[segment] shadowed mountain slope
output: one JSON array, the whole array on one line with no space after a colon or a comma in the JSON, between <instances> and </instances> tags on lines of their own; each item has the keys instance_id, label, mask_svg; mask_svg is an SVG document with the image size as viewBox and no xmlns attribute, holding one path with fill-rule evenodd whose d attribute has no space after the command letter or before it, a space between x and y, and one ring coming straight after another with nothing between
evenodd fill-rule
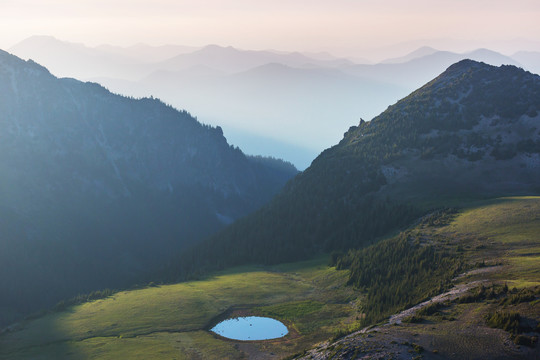
<instances>
[{"instance_id":1,"label":"shadowed mountain slope","mask_svg":"<svg viewBox=\"0 0 540 360\"><path fill-rule=\"evenodd\" d=\"M272 197L297 170L281 160L246 157L240 150L229 145L219 127L215 128L200 123L186 111L178 111L156 99L146 98L137 100L113 94L96 84L56 78L41 66L0 51L0 223L0 286L2 293L0 300L0 315L24 313L78 293L106 287L129 285L189 244L258 208Z\"/></svg>"}]
</instances>

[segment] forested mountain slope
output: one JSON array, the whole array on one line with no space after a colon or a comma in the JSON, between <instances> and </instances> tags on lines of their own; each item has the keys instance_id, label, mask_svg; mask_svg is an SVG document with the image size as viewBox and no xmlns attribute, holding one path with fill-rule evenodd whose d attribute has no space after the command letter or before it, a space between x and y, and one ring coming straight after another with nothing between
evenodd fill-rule
<instances>
[{"instance_id":1,"label":"forested mountain slope","mask_svg":"<svg viewBox=\"0 0 540 360\"><path fill-rule=\"evenodd\" d=\"M238 149L228 144L220 128L203 125L185 111L178 111L154 98L134 99L113 94L96 84L56 78L41 66L0 51L0 275L0 323L16 318L18 313L24 313L45 305L49 306L61 298L94 289L129 285L189 244L258 208L272 197L297 172L294 167L279 160L247 157Z\"/></svg>"},{"instance_id":2,"label":"forested mountain slope","mask_svg":"<svg viewBox=\"0 0 540 360\"><path fill-rule=\"evenodd\" d=\"M432 207L444 206L459 199L471 199L507 195L540 193L540 77L513 66L496 67L469 60L464 60L453 65L432 81L403 99L369 122L362 121L348 130L339 144L325 151L301 174L288 184L270 204L197 246L167 269L169 279L174 280L201 269L251 262L271 263L304 258L317 252L365 246L378 237L407 224Z\"/></svg>"}]
</instances>

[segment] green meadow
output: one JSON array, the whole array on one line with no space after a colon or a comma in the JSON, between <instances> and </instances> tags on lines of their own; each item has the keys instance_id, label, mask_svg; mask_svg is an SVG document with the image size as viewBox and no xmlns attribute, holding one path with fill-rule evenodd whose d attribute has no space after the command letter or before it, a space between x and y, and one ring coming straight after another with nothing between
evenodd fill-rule
<instances>
[{"instance_id":1,"label":"green meadow","mask_svg":"<svg viewBox=\"0 0 540 360\"><path fill-rule=\"evenodd\" d=\"M464 253L469 262L478 264L483 262L487 265L501 265L498 269L483 276L488 279L520 288L540 285L540 197L512 197L496 199L474 204L461 211L451 224L440 229L439 233L453 237L466 249Z\"/></svg>"},{"instance_id":2,"label":"green meadow","mask_svg":"<svg viewBox=\"0 0 540 360\"><path fill-rule=\"evenodd\" d=\"M7 359L240 359L262 354L267 358L282 358L299 353L335 336L357 328L362 315L363 293L347 285L349 271L328 267L329 257L323 256L309 261L271 266L244 266L217 273L202 280L123 291L106 298L77 305L16 324L0 335L0 359ZM474 272L469 276L459 278L456 282L468 282L477 280L520 288L540 285L540 196L496 199L467 205L442 226L417 225L411 229L428 242L437 242L452 253L459 254ZM445 311L453 321L443 321L436 317L428 317L429 323L408 324L394 329L402 336L412 331L428 338L429 334L438 334L439 350L453 349L452 339L464 343L464 354L477 348L476 341L490 349L491 341L461 336L457 329L468 324L478 327L485 326L485 315L494 309L495 304L481 302L469 304L455 304ZM234 315L254 315L267 316L280 320L288 326L290 334L280 339L250 342L232 341L217 336L208 330L219 321ZM522 313L536 319L538 307L521 305Z\"/></svg>"},{"instance_id":3,"label":"green meadow","mask_svg":"<svg viewBox=\"0 0 540 360\"><path fill-rule=\"evenodd\" d=\"M21 323L0 337L0 357L8 359L53 359L57 358L78 359L91 358L114 359L123 358L138 359L180 359L211 358L220 359L249 357L250 352L271 352L281 357L299 351L331 336L338 329L353 321L357 315L353 289L345 285L348 275L348 271L338 271L325 265L329 260L325 257L310 261L267 268L257 267L243 267L216 274L205 280L153 287L116 293L111 297L74 306L65 311L50 313L42 317ZM236 312L272 316L284 322L290 329L290 334L279 340L246 343L230 341L213 335L208 329L220 319Z\"/></svg>"}]
</instances>

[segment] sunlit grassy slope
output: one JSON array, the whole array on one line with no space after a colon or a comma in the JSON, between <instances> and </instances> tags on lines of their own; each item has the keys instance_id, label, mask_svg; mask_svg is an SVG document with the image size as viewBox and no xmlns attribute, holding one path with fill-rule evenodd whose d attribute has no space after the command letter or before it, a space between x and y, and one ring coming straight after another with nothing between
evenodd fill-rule
<instances>
[{"instance_id":1,"label":"sunlit grassy slope","mask_svg":"<svg viewBox=\"0 0 540 360\"><path fill-rule=\"evenodd\" d=\"M120 292L109 298L80 305L63 312L50 314L24 323L0 337L0 357L9 359L90 358L116 359L121 358L185 359L204 358L214 359L241 358L254 351L272 352L281 356L296 352L332 335L334 331L356 317L356 308L350 301L353 297L353 290L345 286L348 271L337 271L326 266L327 258L321 258L314 261L284 265L268 269L252 267L238 268L202 281L184 283ZM266 314L278 305L287 312L273 314L289 326L290 334L282 340L256 343L247 347L218 338L206 330L220 317L232 311L241 311L254 314ZM315 310L325 316L314 316Z\"/></svg>"},{"instance_id":2,"label":"sunlit grassy slope","mask_svg":"<svg viewBox=\"0 0 540 360\"><path fill-rule=\"evenodd\" d=\"M450 225L439 229L438 233L452 236L464 246L464 253L471 263L479 263L486 262L486 265L502 265L500 270L489 272L489 278L501 282L505 282L510 286L522 287L540 285L540 197L514 197L497 199L472 205L460 213Z\"/></svg>"},{"instance_id":3,"label":"sunlit grassy slope","mask_svg":"<svg viewBox=\"0 0 540 360\"><path fill-rule=\"evenodd\" d=\"M471 205L459 213L451 223L436 230L435 233L446 239L450 239L449 245L461 247L461 252L464 258L473 268L469 276L461 277L456 281L465 284L477 284L468 294L477 294L480 286L491 287L493 283L501 289L506 283L511 290L511 294L515 294L521 289L528 288L532 293L537 292L540 284L540 197L521 197L496 199ZM508 312L519 313L523 323L530 323L533 328L540 322L540 305L537 294L536 299L519 300L512 303L502 304L503 295L492 299L479 298L473 301L455 302L444 306L432 315L419 315L419 322L392 327L391 334L395 337L401 337L423 346L425 355L435 351L443 358L468 358L472 359L509 358L538 359L539 344L531 347L514 345L514 338L511 333L489 327L485 318L498 312ZM530 337L538 336L538 331L526 332Z\"/></svg>"},{"instance_id":4,"label":"sunlit grassy slope","mask_svg":"<svg viewBox=\"0 0 540 360\"><path fill-rule=\"evenodd\" d=\"M540 333L540 197L520 197L516 198L502 198L466 204L461 203L461 210L456 214L448 210L438 217L436 212L424 218L405 232L407 238L427 246L433 246L463 263L462 273L454 279L453 283L458 286L448 293L455 295L457 299L446 298L432 302L415 312L411 310L402 314L402 323L387 324L385 319L372 332L353 335L312 349L300 359L326 359L349 358L352 353L363 359L399 359L412 358L435 359L538 359L540 345L535 340ZM514 322L515 330L508 330L503 320L489 324L487 319L493 319L498 313L519 316L518 326ZM368 288L368 295L363 298L364 306L369 306L371 300ZM392 248L386 247L388 257L396 255ZM392 239L387 239L373 246L379 248ZM383 284L377 286L373 291L384 292ZM432 276L431 285L437 288L438 282ZM408 272L404 270L403 277L410 276Z\"/></svg>"}]
</instances>

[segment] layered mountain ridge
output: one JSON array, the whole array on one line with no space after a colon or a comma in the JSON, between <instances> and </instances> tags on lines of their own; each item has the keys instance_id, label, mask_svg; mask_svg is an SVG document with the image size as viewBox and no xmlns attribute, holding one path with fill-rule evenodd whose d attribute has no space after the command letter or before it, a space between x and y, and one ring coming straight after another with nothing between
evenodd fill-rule
<instances>
[{"instance_id":1,"label":"layered mountain ridge","mask_svg":"<svg viewBox=\"0 0 540 360\"><path fill-rule=\"evenodd\" d=\"M163 48L141 47L133 48L87 47L48 37L32 37L10 48L11 52L25 59L32 59L47 67L54 75L71 77L100 83L115 92L140 97L153 95L178 108L187 108L206 122L223 127L230 141L250 153L265 154L288 159L303 171L322 150L335 144L341 139L342 131L359 118L371 119L397 101L435 77L455 62L468 58L494 65L509 64L523 67L531 72L538 72L538 58L535 53L522 54L517 58L485 49L478 49L464 53L423 48L402 57L376 63L361 60L351 61L335 57L276 51L253 51L214 45L197 48L171 46Z\"/></svg>"}]
</instances>

